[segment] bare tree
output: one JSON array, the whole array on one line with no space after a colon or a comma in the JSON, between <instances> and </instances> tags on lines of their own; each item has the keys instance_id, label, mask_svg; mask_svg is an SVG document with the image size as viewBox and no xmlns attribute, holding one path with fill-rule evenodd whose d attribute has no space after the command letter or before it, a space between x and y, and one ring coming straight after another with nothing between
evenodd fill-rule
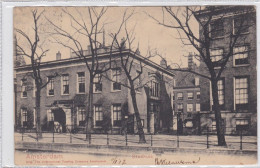
<instances>
[{"instance_id":1,"label":"bare tree","mask_svg":"<svg viewBox=\"0 0 260 168\"><path fill-rule=\"evenodd\" d=\"M41 112L40 114L41 108L41 90L49 83L49 79L47 82L43 82L43 79L41 73L41 67L42 59L46 54L49 50L44 50L42 47L43 43L40 43L39 29L42 24L40 23L39 22L44 11L41 11L39 14L37 10L32 10L31 13L32 13L33 23L33 33L32 37L28 32L28 34L23 31L23 30L16 28L15 29L16 32L22 37L21 41L16 43L16 46L19 51L17 54L19 56L24 56L30 59L31 69L32 67L32 73L26 75L29 75L34 79L36 92L35 98L36 98L35 104L36 116L36 127L37 137L40 138L42 137L41 122ZM23 43L27 43L29 45L29 49L27 49ZM57 76L57 73L52 76Z\"/></svg>"},{"instance_id":2,"label":"bare tree","mask_svg":"<svg viewBox=\"0 0 260 168\"><path fill-rule=\"evenodd\" d=\"M100 52L108 52L112 49L112 45L108 47L98 41L98 35L104 32L104 27L105 23L102 20L108 8L104 7L86 7L87 16L83 15L78 8L74 8L74 13L70 12L68 8L63 9L63 13L69 17L71 22L70 27L73 31L67 31L61 27L57 25L48 18L46 18L53 27L53 32L50 33L55 41L53 42L60 44L60 45L69 49L79 58L84 62L86 66L89 73L89 86L87 104L86 118L85 120L86 138L90 138L93 124L93 93L94 79L97 74L101 74L105 72L110 69L110 65L100 63L100 59L98 57ZM78 13L79 18L75 17ZM61 37L60 41L57 37ZM88 46L84 43L88 42ZM81 38L80 40L79 35Z\"/></svg>"},{"instance_id":3,"label":"bare tree","mask_svg":"<svg viewBox=\"0 0 260 168\"><path fill-rule=\"evenodd\" d=\"M233 50L235 46L244 42L246 36L240 35L252 24L248 24L248 19L252 19L254 23L255 15L251 13L255 11L253 7L239 7L238 11L241 17L235 31L221 32L218 32L218 25L224 22L225 16L225 12L221 13L217 12L221 7L210 6L203 10L202 7L184 7L180 8L168 7L162 7L163 18L161 19L156 18L149 14L148 15L155 21L160 25L168 28L177 30L180 39L184 45L188 45L196 49L199 54L195 56L196 59L205 64L207 70L207 74L196 71L192 69L173 69L179 71L189 72L204 78L208 79L211 83L213 103L213 109L215 113L216 124L218 141L219 146L226 146L224 127L222 121L220 108L217 82L220 80L222 72L225 70L227 62L233 54ZM227 46L227 50L220 55L217 60L212 58L211 50L214 49L214 35L217 33L222 33L225 40L225 45ZM197 35L192 26L193 26L191 21L195 19L198 23L200 28L200 35ZM215 14L219 14L219 18L214 18ZM225 10L229 10L230 6Z\"/></svg>"}]
</instances>

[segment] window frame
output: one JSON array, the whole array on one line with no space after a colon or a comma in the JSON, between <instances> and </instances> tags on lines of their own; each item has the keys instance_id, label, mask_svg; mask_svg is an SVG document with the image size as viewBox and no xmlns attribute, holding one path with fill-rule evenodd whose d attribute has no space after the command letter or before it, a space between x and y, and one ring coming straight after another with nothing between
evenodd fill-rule
<instances>
[{"instance_id":1,"label":"window frame","mask_svg":"<svg viewBox=\"0 0 260 168\"><path fill-rule=\"evenodd\" d=\"M183 103L177 103L177 112L183 112L184 108L184 107ZM183 108L178 108L181 106Z\"/></svg>"},{"instance_id":2,"label":"window frame","mask_svg":"<svg viewBox=\"0 0 260 168\"><path fill-rule=\"evenodd\" d=\"M97 104L95 105L94 106L94 127L101 127L102 125L102 123L104 119L104 114L102 105Z\"/></svg>"},{"instance_id":3,"label":"window frame","mask_svg":"<svg viewBox=\"0 0 260 168\"><path fill-rule=\"evenodd\" d=\"M212 62L214 67L220 67L219 63L220 64L221 64L221 60L223 60L224 50L224 48L222 47L217 47L219 48L214 48L210 49L210 56L211 62ZM220 55L216 55L214 54L213 56L212 52L215 51L217 51L220 50L222 51L222 54ZM212 59L213 58L215 59Z\"/></svg>"},{"instance_id":4,"label":"window frame","mask_svg":"<svg viewBox=\"0 0 260 168\"><path fill-rule=\"evenodd\" d=\"M121 81L122 69L118 67L116 68L112 68L111 71L111 80L112 78L111 85L111 91L113 92L117 92L122 90L121 83ZM117 82L114 82L114 76L115 76L116 79L115 80ZM113 85L118 85L116 89L114 88L115 86ZM116 71L115 75L114 75L114 71ZM119 73L116 72L120 71L119 72Z\"/></svg>"},{"instance_id":5,"label":"window frame","mask_svg":"<svg viewBox=\"0 0 260 168\"><path fill-rule=\"evenodd\" d=\"M69 74L62 74L61 79L61 95L69 95L70 94L69 83L69 78ZM68 93L64 93L65 89L64 91L64 86L69 86L68 87ZM66 83L67 81L67 85L64 84L64 76L65 77L67 77L68 79L66 80L65 81Z\"/></svg>"},{"instance_id":6,"label":"window frame","mask_svg":"<svg viewBox=\"0 0 260 168\"><path fill-rule=\"evenodd\" d=\"M247 66L249 65L249 54L250 48L249 44L244 44L246 45L235 46L233 49L233 53L232 57L233 61L233 65L234 67ZM239 55L237 54L247 54L247 56L248 57L244 58L246 61L246 63L236 64L236 60L242 60L242 59L236 59L235 56L235 55ZM234 50L235 48L239 48L240 47L244 47L247 49L244 51L236 54Z\"/></svg>"},{"instance_id":7,"label":"window frame","mask_svg":"<svg viewBox=\"0 0 260 168\"><path fill-rule=\"evenodd\" d=\"M86 115L86 109L85 108L87 107L83 106L78 106L77 109L77 126L82 127L86 126L85 125ZM81 119L80 117L81 115Z\"/></svg>"},{"instance_id":8,"label":"window frame","mask_svg":"<svg viewBox=\"0 0 260 168\"><path fill-rule=\"evenodd\" d=\"M21 107L21 126L23 127L27 127L28 125L28 109L23 107L22 109ZM25 117L25 122L24 120Z\"/></svg>"},{"instance_id":9,"label":"window frame","mask_svg":"<svg viewBox=\"0 0 260 168\"><path fill-rule=\"evenodd\" d=\"M201 95L199 90L198 92L197 90L196 95L196 99L200 99L200 95ZM199 93L199 94L198 95L198 93Z\"/></svg>"},{"instance_id":10,"label":"window frame","mask_svg":"<svg viewBox=\"0 0 260 168\"><path fill-rule=\"evenodd\" d=\"M195 108L196 108L196 112L200 112L201 111L201 104L200 103L196 103L196 105L195 105L196 107ZM198 108L198 107L200 107ZM198 110L199 109L199 110Z\"/></svg>"},{"instance_id":11,"label":"window frame","mask_svg":"<svg viewBox=\"0 0 260 168\"><path fill-rule=\"evenodd\" d=\"M97 72L93 80L93 93L101 93L103 88L102 81L102 73L101 72ZM96 86L100 85L99 86L99 87ZM99 88L101 89L96 89Z\"/></svg>"},{"instance_id":12,"label":"window frame","mask_svg":"<svg viewBox=\"0 0 260 168\"><path fill-rule=\"evenodd\" d=\"M27 78L23 78L22 80L21 78L21 98L28 98L28 93L27 89L28 85L27 80L28 82ZM26 93L26 96L24 96L24 93Z\"/></svg>"},{"instance_id":13,"label":"window frame","mask_svg":"<svg viewBox=\"0 0 260 168\"><path fill-rule=\"evenodd\" d=\"M217 81L218 93L219 104L220 106L224 106L225 104L225 78L223 77L221 78ZM219 81L222 81L223 87L223 88L221 91L219 88ZM223 103L219 102L221 101L220 96L223 95ZM220 95L220 94L222 90L223 94Z\"/></svg>"},{"instance_id":14,"label":"window frame","mask_svg":"<svg viewBox=\"0 0 260 168\"><path fill-rule=\"evenodd\" d=\"M111 112L112 118L111 116L112 120L111 120L112 122L112 127L121 127L122 125L122 109L121 104L114 104L111 106L111 110L112 114ZM116 118L116 120L114 120L115 116L115 113L117 113ZM116 109L116 110L115 112L115 108L113 107L118 106L116 107L120 109ZM118 115L119 114L121 115Z\"/></svg>"},{"instance_id":15,"label":"window frame","mask_svg":"<svg viewBox=\"0 0 260 168\"><path fill-rule=\"evenodd\" d=\"M177 95L177 100L183 100L183 92L178 92ZM180 96L179 98L179 94L182 94L181 98Z\"/></svg>"},{"instance_id":16,"label":"window frame","mask_svg":"<svg viewBox=\"0 0 260 168\"><path fill-rule=\"evenodd\" d=\"M82 72L77 72L77 87L76 85L77 89L77 94L85 94L86 92L86 74L83 70ZM84 92L80 92L80 84L82 84L83 82L82 81L84 81L84 85L83 84L84 88ZM84 74L84 77L80 77L79 78L79 74L82 74L80 73ZM81 80L79 83L79 79L81 78L82 82Z\"/></svg>"},{"instance_id":17,"label":"window frame","mask_svg":"<svg viewBox=\"0 0 260 168\"><path fill-rule=\"evenodd\" d=\"M194 110L194 109L193 105L194 107L193 103L187 103L186 107L187 106L187 113L188 112L193 112ZM192 106L189 106L193 108L189 108L188 106L190 105ZM191 109L191 111L188 110Z\"/></svg>"},{"instance_id":18,"label":"window frame","mask_svg":"<svg viewBox=\"0 0 260 168\"><path fill-rule=\"evenodd\" d=\"M47 96L50 97L51 96L55 96L54 81L54 76L47 76L47 83L49 80L49 83L48 83L46 88L47 92ZM53 90L53 94L50 94L50 91ZM51 88L53 89L50 89Z\"/></svg>"},{"instance_id":19,"label":"window frame","mask_svg":"<svg viewBox=\"0 0 260 168\"><path fill-rule=\"evenodd\" d=\"M210 36L213 40L214 39L224 38L225 34L224 21L221 17L220 19L218 19L212 20L210 24L209 23L210 31ZM214 27L211 25L216 24L218 26L219 26L219 22L218 22L219 20L222 24L222 27L218 29L212 31L212 27ZM213 32L216 33L217 34L218 32L222 32L221 33L220 35L216 35L214 33L214 35L213 37ZM222 33L223 32L223 35Z\"/></svg>"},{"instance_id":20,"label":"window frame","mask_svg":"<svg viewBox=\"0 0 260 168\"><path fill-rule=\"evenodd\" d=\"M189 100L193 100L194 98L194 93L192 92L187 92L187 99ZM191 96L188 94L193 94Z\"/></svg>"},{"instance_id":21,"label":"window frame","mask_svg":"<svg viewBox=\"0 0 260 168\"><path fill-rule=\"evenodd\" d=\"M241 17L246 14L239 14L241 15L234 16L232 22L233 20L232 30L234 35L236 35L236 32L235 19L239 19L242 20L240 19L246 20L242 18ZM248 26L247 31L243 32L242 30L240 34L243 35L244 34L248 34L249 32L249 25L248 27L249 23L249 19L248 21L247 19L245 23L247 23L246 26ZM244 26L246 25L241 25Z\"/></svg>"},{"instance_id":22,"label":"window frame","mask_svg":"<svg viewBox=\"0 0 260 168\"><path fill-rule=\"evenodd\" d=\"M248 110L249 106L249 95L250 97L249 93L250 81L249 76L235 76L234 79L234 104L235 110ZM241 103L237 104L237 99L238 101L236 91L237 91L236 80L238 79L246 79L247 81L247 88L239 88L240 90L245 89L246 89L247 95L247 103Z\"/></svg>"}]
</instances>

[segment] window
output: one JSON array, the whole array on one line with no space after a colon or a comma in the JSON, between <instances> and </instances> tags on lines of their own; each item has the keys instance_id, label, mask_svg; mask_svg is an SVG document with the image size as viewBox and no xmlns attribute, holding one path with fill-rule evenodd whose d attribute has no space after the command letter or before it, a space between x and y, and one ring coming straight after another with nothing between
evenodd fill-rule
<instances>
[{"instance_id":1,"label":"window","mask_svg":"<svg viewBox=\"0 0 260 168\"><path fill-rule=\"evenodd\" d=\"M238 32L239 31L240 31L239 34L245 33L249 32L249 23L245 16L241 17L243 16L239 16L235 18L234 19L234 24L233 22L234 26L234 30L233 30L234 32L232 33L237 34Z\"/></svg>"},{"instance_id":2,"label":"window","mask_svg":"<svg viewBox=\"0 0 260 168\"><path fill-rule=\"evenodd\" d=\"M219 104L222 105L224 104L224 79L220 79L220 81L219 79L217 83L218 89L218 94Z\"/></svg>"},{"instance_id":3,"label":"window","mask_svg":"<svg viewBox=\"0 0 260 168\"><path fill-rule=\"evenodd\" d=\"M113 126L115 126L120 127L121 125L121 104L116 104L112 106L112 112L113 118L112 116L113 120Z\"/></svg>"},{"instance_id":4,"label":"window","mask_svg":"<svg viewBox=\"0 0 260 168\"><path fill-rule=\"evenodd\" d=\"M96 105L94 106L95 120L95 124L94 122L95 126L101 126L103 121L103 115L102 106L100 105Z\"/></svg>"},{"instance_id":5,"label":"window","mask_svg":"<svg viewBox=\"0 0 260 168\"><path fill-rule=\"evenodd\" d=\"M196 95L197 95L197 99L200 99L200 92L197 92Z\"/></svg>"},{"instance_id":6,"label":"window","mask_svg":"<svg viewBox=\"0 0 260 168\"><path fill-rule=\"evenodd\" d=\"M85 116L86 118L85 114L86 116L85 107L83 106L79 106L77 109L78 124L78 126L85 126Z\"/></svg>"},{"instance_id":7,"label":"window","mask_svg":"<svg viewBox=\"0 0 260 168\"><path fill-rule=\"evenodd\" d=\"M219 66L216 62L220 61L223 57L223 49L210 49L210 53L211 61L216 64L213 66Z\"/></svg>"},{"instance_id":8,"label":"window","mask_svg":"<svg viewBox=\"0 0 260 168\"><path fill-rule=\"evenodd\" d=\"M195 77L195 86L199 86L199 78L197 77Z\"/></svg>"},{"instance_id":9,"label":"window","mask_svg":"<svg viewBox=\"0 0 260 168\"><path fill-rule=\"evenodd\" d=\"M95 93L103 91L102 90L102 86L101 77L102 77L101 73L97 73L94 78L94 91Z\"/></svg>"},{"instance_id":10,"label":"window","mask_svg":"<svg viewBox=\"0 0 260 168\"><path fill-rule=\"evenodd\" d=\"M69 75L68 74L64 74L63 76L62 74L62 94L65 94L63 95L69 94Z\"/></svg>"},{"instance_id":11,"label":"window","mask_svg":"<svg viewBox=\"0 0 260 168\"><path fill-rule=\"evenodd\" d=\"M187 104L187 112L192 112L193 110L193 104Z\"/></svg>"},{"instance_id":12,"label":"window","mask_svg":"<svg viewBox=\"0 0 260 168\"><path fill-rule=\"evenodd\" d=\"M27 79L22 79L21 82L21 96L22 98L26 98L27 96Z\"/></svg>"},{"instance_id":13,"label":"window","mask_svg":"<svg viewBox=\"0 0 260 168\"><path fill-rule=\"evenodd\" d=\"M214 38L223 37L224 35L224 29L223 20L221 19L220 19L213 21L210 25L210 33L212 38Z\"/></svg>"},{"instance_id":14,"label":"window","mask_svg":"<svg viewBox=\"0 0 260 168\"><path fill-rule=\"evenodd\" d=\"M138 71L137 69L136 74L136 78L139 74L139 77L135 80L136 86L136 90L137 92L141 92L141 71Z\"/></svg>"},{"instance_id":15,"label":"window","mask_svg":"<svg viewBox=\"0 0 260 168\"><path fill-rule=\"evenodd\" d=\"M193 92L188 92L188 98L189 100L193 99Z\"/></svg>"},{"instance_id":16,"label":"window","mask_svg":"<svg viewBox=\"0 0 260 168\"><path fill-rule=\"evenodd\" d=\"M247 64L249 63L248 60L248 46L242 46L238 47L234 47L233 52L234 56L233 54L233 62L234 66L239 65Z\"/></svg>"},{"instance_id":17,"label":"window","mask_svg":"<svg viewBox=\"0 0 260 168\"><path fill-rule=\"evenodd\" d=\"M85 72L78 72L77 76L78 74L78 80L77 78L78 84L78 93L85 93Z\"/></svg>"},{"instance_id":18,"label":"window","mask_svg":"<svg viewBox=\"0 0 260 168\"><path fill-rule=\"evenodd\" d=\"M28 126L28 122L27 124L28 120L28 116L27 109L26 108L22 108L21 111L21 123L22 127L27 127Z\"/></svg>"},{"instance_id":19,"label":"window","mask_svg":"<svg viewBox=\"0 0 260 168\"><path fill-rule=\"evenodd\" d=\"M121 79L120 81L121 73L121 69L119 68L115 68L117 69L112 69L112 82L113 80L112 85L112 89L113 91L120 90L121 90L121 84L120 83Z\"/></svg>"},{"instance_id":20,"label":"window","mask_svg":"<svg viewBox=\"0 0 260 168\"><path fill-rule=\"evenodd\" d=\"M54 121L54 114L51 109L48 109L47 112L47 120L50 121Z\"/></svg>"},{"instance_id":21,"label":"window","mask_svg":"<svg viewBox=\"0 0 260 168\"><path fill-rule=\"evenodd\" d=\"M179 100L183 100L183 94L184 93L180 92L178 93L177 94L177 99Z\"/></svg>"},{"instance_id":22,"label":"window","mask_svg":"<svg viewBox=\"0 0 260 168\"><path fill-rule=\"evenodd\" d=\"M216 127L216 120L212 120L212 131L216 131L217 130ZM225 123L224 119L220 120L222 121L222 128L223 126L225 130Z\"/></svg>"},{"instance_id":23,"label":"window","mask_svg":"<svg viewBox=\"0 0 260 168\"><path fill-rule=\"evenodd\" d=\"M150 96L155 97L159 97L159 83L153 80L152 80L150 84L151 85L150 88Z\"/></svg>"},{"instance_id":24,"label":"window","mask_svg":"<svg viewBox=\"0 0 260 168\"><path fill-rule=\"evenodd\" d=\"M192 128L193 126L193 122L191 121L186 121L185 127L188 128Z\"/></svg>"},{"instance_id":25,"label":"window","mask_svg":"<svg viewBox=\"0 0 260 168\"><path fill-rule=\"evenodd\" d=\"M178 112L183 112L183 103L178 103L177 106Z\"/></svg>"},{"instance_id":26,"label":"window","mask_svg":"<svg viewBox=\"0 0 260 168\"><path fill-rule=\"evenodd\" d=\"M236 109L247 109L248 101L248 78L246 77L239 77L235 78L235 101Z\"/></svg>"},{"instance_id":27,"label":"window","mask_svg":"<svg viewBox=\"0 0 260 168\"><path fill-rule=\"evenodd\" d=\"M54 77L50 76L48 77L47 92L48 97L49 96L53 96L54 94Z\"/></svg>"},{"instance_id":28,"label":"window","mask_svg":"<svg viewBox=\"0 0 260 168\"><path fill-rule=\"evenodd\" d=\"M249 128L249 119L236 119L236 130L245 130Z\"/></svg>"},{"instance_id":29,"label":"window","mask_svg":"<svg viewBox=\"0 0 260 168\"><path fill-rule=\"evenodd\" d=\"M196 112L199 112L200 110L200 104L198 103L196 103Z\"/></svg>"}]
</instances>

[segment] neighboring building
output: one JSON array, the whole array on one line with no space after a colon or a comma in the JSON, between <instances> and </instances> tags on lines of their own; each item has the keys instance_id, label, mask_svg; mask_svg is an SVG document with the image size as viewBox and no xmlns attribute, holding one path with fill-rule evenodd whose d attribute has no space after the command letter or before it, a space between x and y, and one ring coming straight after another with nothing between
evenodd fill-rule
<instances>
[{"instance_id":1,"label":"neighboring building","mask_svg":"<svg viewBox=\"0 0 260 168\"><path fill-rule=\"evenodd\" d=\"M180 71L177 69L173 71L175 75L173 90L173 98L174 120L174 127L173 125L174 130L178 131L179 134L197 134L199 130L198 115L199 117L200 107L200 84L199 77L189 72L186 72ZM187 68L183 68L180 70L187 70L191 69L191 70L195 71L199 68L198 67L193 61L193 57L192 53L189 53L188 60L188 66Z\"/></svg>"},{"instance_id":2,"label":"neighboring building","mask_svg":"<svg viewBox=\"0 0 260 168\"><path fill-rule=\"evenodd\" d=\"M70 59L61 59L61 55L59 51L56 56L58 60L42 63L41 68L41 75L44 81L50 81L46 87L41 90L41 113L42 129L51 131L54 124L60 125L62 131L66 131L66 125L77 131L83 131L85 126L86 108L89 86L89 73L84 62L72 55ZM94 132L104 132L104 130L111 130L115 133L122 132L126 127L129 133L136 133L137 131L132 102L129 89L123 85L128 82L120 63L119 61L117 64L113 64L111 69L104 74L96 74L94 81L94 85L93 106L94 104L93 128ZM171 85L174 74L165 68L137 54L127 50L122 53L126 56L130 54L130 57L139 61L144 65L143 72L137 81L138 85L136 92L137 102L143 127L145 132L154 133L169 131L172 127L172 116L171 97L172 89ZM34 83L32 77L30 77L31 69L30 65L15 68L17 76L17 82L19 85L17 88L17 103L16 120L17 127L24 127L32 130L35 125L35 89L27 89L34 88ZM110 53L105 50L100 48L99 61L103 65L109 61ZM135 74L140 73L139 62L134 62L131 72ZM113 52L111 59L118 58L118 52ZM59 77L54 77L54 74L59 74ZM107 78L111 77L112 81Z\"/></svg>"},{"instance_id":3,"label":"neighboring building","mask_svg":"<svg viewBox=\"0 0 260 168\"><path fill-rule=\"evenodd\" d=\"M251 6L221 6L223 7L218 7L212 20L210 26L213 31L211 33L212 40L211 45L211 56L216 62L221 58L222 54L228 51L229 38L225 38L225 32L231 32L236 33L242 22L243 26L241 37L238 39L237 44L234 48L233 52L233 56L229 59L218 83L219 103L221 106L221 115L224 121L224 123L226 134L236 134L241 129L245 130L249 134L256 135L257 123L257 81L256 64L257 60L256 51L256 14L255 7ZM201 110L204 111L201 115L201 127L205 129L208 125L211 131L216 132L216 124L215 117L213 112L210 81L203 78L201 78L201 103ZM209 7L197 13L199 18L207 17L209 11ZM200 71L205 74L208 74L204 63L200 63ZM243 21L240 19L247 14ZM201 32L201 26L200 28L200 34Z\"/></svg>"}]
</instances>

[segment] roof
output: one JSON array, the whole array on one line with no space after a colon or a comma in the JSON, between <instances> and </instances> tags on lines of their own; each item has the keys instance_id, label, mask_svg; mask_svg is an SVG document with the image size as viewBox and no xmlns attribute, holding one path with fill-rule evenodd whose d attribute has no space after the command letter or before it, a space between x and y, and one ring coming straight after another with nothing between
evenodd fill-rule
<instances>
[{"instance_id":1,"label":"roof","mask_svg":"<svg viewBox=\"0 0 260 168\"><path fill-rule=\"evenodd\" d=\"M129 54L130 52L130 56L134 57L136 60L144 62L145 64L150 66L164 73L173 77L175 74L171 71L150 60L130 50L125 50L121 53L125 54ZM71 58L44 62L41 63L41 68L52 67L57 67L65 65L74 64L84 63L85 62L81 59L83 58L76 57L75 58ZM98 54L99 59L102 60L109 59L111 55L111 57L117 57L119 53L118 51L115 51L111 53L110 52L102 53ZM32 70L31 64L29 64L27 65L21 66L14 69L18 72L24 71L28 71ZM86 58L86 59L91 60L91 55L87 55Z\"/></svg>"}]
</instances>

